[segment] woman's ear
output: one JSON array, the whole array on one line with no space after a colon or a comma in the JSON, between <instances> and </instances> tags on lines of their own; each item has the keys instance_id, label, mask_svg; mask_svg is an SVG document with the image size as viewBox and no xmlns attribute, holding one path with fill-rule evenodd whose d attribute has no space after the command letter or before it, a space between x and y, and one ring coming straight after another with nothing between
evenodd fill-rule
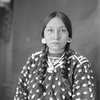
<instances>
[{"instance_id":1,"label":"woman's ear","mask_svg":"<svg viewBox=\"0 0 100 100\"><path fill-rule=\"evenodd\" d=\"M42 38L41 40L42 44L46 44L46 42L45 38Z\"/></svg>"},{"instance_id":2,"label":"woman's ear","mask_svg":"<svg viewBox=\"0 0 100 100\"><path fill-rule=\"evenodd\" d=\"M71 43L72 41L72 39L70 38L68 38L67 43Z\"/></svg>"}]
</instances>

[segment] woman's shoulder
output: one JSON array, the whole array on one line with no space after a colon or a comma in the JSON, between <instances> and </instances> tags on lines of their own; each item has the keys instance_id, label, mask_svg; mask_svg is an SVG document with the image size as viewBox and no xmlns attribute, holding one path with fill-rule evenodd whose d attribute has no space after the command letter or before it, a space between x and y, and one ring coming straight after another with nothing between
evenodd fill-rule
<instances>
[{"instance_id":1,"label":"woman's shoulder","mask_svg":"<svg viewBox=\"0 0 100 100\"><path fill-rule=\"evenodd\" d=\"M33 69L37 67L36 65L37 61L38 63L42 55L42 51L37 51L39 52L32 53L28 58L28 60L27 60L25 65L24 65L22 70L27 70L30 71L33 67Z\"/></svg>"},{"instance_id":2,"label":"woman's shoulder","mask_svg":"<svg viewBox=\"0 0 100 100\"><path fill-rule=\"evenodd\" d=\"M84 56L78 52L74 51L75 50L70 49L70 55L68 59L71 59L75 61L78 61L81 65L86 62L89 62L89 60L87 59L88 58Z\"/></svg>"},{"instance_id":3,"label":"woman's shoulder","mask_svg":"<svg viewBox=\"0 0 100 100\"><path fill-rule=\"evenodd\" d=\"M42 51L38 51L36 52L31 54L30 58L35 60L43 56L41 55L43 54Z\"/></svg>"},{"instance_id":4,"label":"woman's shoulder","mask_svg":"<svg viewBox=\"0 0 100 100\"><path fill-rule=\"evenodd\" d=\"M39 60L42 56L42 51L38 51L34 53L33 53L29 56L27 61L26 62L25 66L30 66L31 64L31 66L35 64L35 63L39 61Z\"/></svg>"}]
</instances>

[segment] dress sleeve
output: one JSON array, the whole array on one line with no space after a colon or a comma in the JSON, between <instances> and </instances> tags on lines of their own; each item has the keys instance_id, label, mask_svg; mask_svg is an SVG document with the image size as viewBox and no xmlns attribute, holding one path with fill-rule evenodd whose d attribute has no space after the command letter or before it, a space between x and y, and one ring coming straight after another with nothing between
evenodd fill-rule
<instances>
[{"instance_id":1,"label":"dress sleeve","mask_svg":"<svg viewBox=\"0 0 100 100\"><path fill-rule=\"evenodd\" d=\"M95 100L95 88L93 82L94 82L93 79L94 81L93 75L93 71L91 69L91 65L88 60L84 60L83 62L78 62L75 67L73 75L73 80L74 80L72 88L72 100Z\"/></svg>"},{"instance_id":2,"label":"dress sleeve","mask_svg":"<svg viewBox=\"0 0 100 100\"><path fill-rule=\"evenodd\" d=\"M29 57L28 61L27 61L25 66L23 66L23 68L21 72L19 77L18 82L16 89L16 94L15 92L14 100L28 100L28 88L27 90L28 86L28 84L29 80L28 82L29 76L30 63L30 59Z\"/></svg>"}]
</instances>

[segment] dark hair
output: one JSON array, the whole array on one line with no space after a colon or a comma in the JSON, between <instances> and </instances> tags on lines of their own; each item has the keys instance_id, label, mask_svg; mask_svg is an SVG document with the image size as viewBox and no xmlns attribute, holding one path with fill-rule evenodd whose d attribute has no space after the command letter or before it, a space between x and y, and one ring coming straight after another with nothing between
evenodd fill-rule
<instances>
[{"instance_id":1,"label":"dark hair","mask_svg":"<svg viewBox=\"0 0 100 100\"><path fill-rule=\"evenodd\" d=\"M71 22L68 16L65 14L61 12L54 12L52 13L46 17L43 24L42 37L43 39L44 37L44 31L46 26L51 19L55 17L59 17L61 19L65 26L69 34L69 38L72 38L72 27ZM71 43L67 43L65 47L65 51L66 50L69 48L70 44ZM46 50L47 46L46 43L44 46L43 44L43 49L45 48ZM44 51L45 50L43 50L43 51Z\"/></svg>"}]
</instances>

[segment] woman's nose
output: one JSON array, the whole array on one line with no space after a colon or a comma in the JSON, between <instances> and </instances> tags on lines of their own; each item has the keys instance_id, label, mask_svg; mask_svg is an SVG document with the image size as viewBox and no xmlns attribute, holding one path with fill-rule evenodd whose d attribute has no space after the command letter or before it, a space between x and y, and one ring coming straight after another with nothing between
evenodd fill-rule
<instances>
[{"instance_id":1,"label":"woman's nose","mask_svg":"<svg viewBox=\"0 0 100 100\"><path fill-rule=\"evenodd\" d=\"M54 34L54 38L53 36L54 40L59 40L60 38L59 34L60 33L56 32Z\"/></svg>"}]
</instances>

